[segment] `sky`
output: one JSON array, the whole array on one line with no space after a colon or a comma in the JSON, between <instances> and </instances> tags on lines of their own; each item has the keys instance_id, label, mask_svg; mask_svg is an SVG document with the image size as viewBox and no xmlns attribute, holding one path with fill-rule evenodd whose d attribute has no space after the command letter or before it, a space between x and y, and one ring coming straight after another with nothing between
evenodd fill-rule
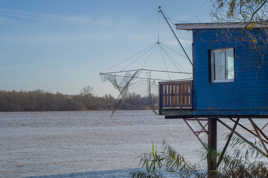
<instances>
[{"instance_id":1,"label":"sky","mask_svg":"<svg viewBox=\"0 0 268 178\"><path fill-rule=\"evenodd\" d=\"M158 40L168 45L173 49L178 50L175 38L172 35L166 23L156 10L160 4L172 23L203 22L209 22L213 19L210 15L212 5L210 0L0 0L0 52L1 56L0 61L0 90L35 90L40 89L50 92L60 92L66 94L79 94L82 88L88 86L92 86L94 94L101 96L105 94L117 94L110 83L102 81L99 75L100 72L123 70L127 68L124 64L130 55L137 54L139 50L147 49ZM161 62L159 51L155 50L148 60L146 65L153 68L165 65ZM189 32L183 32L177 31L179 37L190 53L191 35ZM184 68L187 68L185 60L179 58L175 60ZM175 66L171 64L165 64L166 66Z\"/></svg>"}]
</instances>

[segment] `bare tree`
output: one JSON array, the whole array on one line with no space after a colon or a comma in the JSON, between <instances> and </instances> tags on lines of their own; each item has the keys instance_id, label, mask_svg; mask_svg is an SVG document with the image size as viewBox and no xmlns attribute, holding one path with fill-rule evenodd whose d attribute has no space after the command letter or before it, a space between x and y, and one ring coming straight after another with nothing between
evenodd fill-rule
<instances>
[{"instance_id":1,"label":"bare tree","mask_svg":"<svg viewBox=\"0 0 268 178\"><path fill-rule=\"evenodd\" d=\"M84 96L88 95L93 96L93 89L94 91L93 87L92 87L88 85L89 86L87 86L83 88L82 87L81 94L83 96Z\"/></svg>"},{"instance_id":2,"label":"bare tree","mask_svg":"<svg viewBox=\"0 0 268 178\"><path fill-rule=\"evenodd\" d=\"M267 22L268 18L268 0L211 0L213 4L214 10L213 8L212 15L216 17L217 17L218 20L231 21L255 22Z\"/></svg>"}]
</instances>

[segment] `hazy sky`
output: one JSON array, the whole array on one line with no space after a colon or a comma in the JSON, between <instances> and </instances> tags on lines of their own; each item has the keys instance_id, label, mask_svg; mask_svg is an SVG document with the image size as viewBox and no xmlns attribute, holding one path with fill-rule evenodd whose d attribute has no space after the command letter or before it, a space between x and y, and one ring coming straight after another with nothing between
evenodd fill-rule
<instances>
[{"instance_id":1,"label":"hazy sky","mask_svg":"<svg viewBox=\"0 0 268 178\"><path fill-rule=\"evenodd\" d=\"M0 0L0 52L1 56L0 63L0 90L29 90L42 89L46 91L55 92L59 91L68 94L75 94L80 93L81 88L90 85L94 87L94 92L98 95L115 92L110 84L102 82L99 76L99 72L104 72L108 70L113 70L112 65L122 63L124 59L156 42L158 33L161 41L174 46L176 42L166 24L157 12L157 6L161 4L173 23L186 22L202 22L211 21L210 13L212 6L209 0ZM186 46L190 45L191 35L179 32L179 36ZM156 64L158 59L154 58Z\"/></svg>"}]
</instances>

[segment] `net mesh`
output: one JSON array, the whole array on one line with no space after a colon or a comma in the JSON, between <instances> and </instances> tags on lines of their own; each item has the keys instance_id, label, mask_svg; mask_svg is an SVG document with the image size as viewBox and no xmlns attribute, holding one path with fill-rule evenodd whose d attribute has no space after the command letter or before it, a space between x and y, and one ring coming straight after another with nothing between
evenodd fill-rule
<instances>
[{"instance_id":1,"label":"net mesh","mask_svg":"<svg viewBox=\"0 0 268 178\"><path fill-rule=\"evenodd\" d=\"M129 89L129 87L134 81L138 76L139 70L136 71L132 73L128 72L124 73L126 74L120 75L113 73L101 73L102 80L105 82L105 81L109 81L118 92L119 90L120 95L122 98L127 96Z\"/></svg>"},{"instance_id":2,"label":"net mesh","mask_svg":"<svg viewBox=\"0 0 268 178\"><path fill-rule=\"evenodd\" d=\"M123 100L131 98L131 96L137 94L141 96L144 100L140 103L128 101L127 104L132 103L130 104L143 105L147 108L153 110L156 114L156 110L158 107L158 82L161 81L173 80L190 79L192 78L191 69L188 65L175 50L166 45L162 43L158 42L144 51L143 50L141 55L136 55L132 58L128 58L124 61L116 66L116 69L112 70L118 72L112 72L100 73L102 81L108 81L119 93L118 97L118 101L113 112L120 106ZM126 69L123 71L119 69Z\"/></svg>"},{"instance_id":3,"label":"net mesh","mask_svg":"<svg viewBox=\"0 0 268 178\"><path fill-rule=\"evenodd\" d=\"M113 113L115 112L124 101L126 99L130 99L136 95L143 97L145 101L142 103L132 103L132 106L138 105L141 107L145 105L149 109L150 109L155 113L157 113L156 108L157 110L158 102L158 80L152 79L151 76L151 72L146 71L145 73L142 69L136 69L138 70L134 70L131 72L120 72L120 74L116 73L102 73L100 74L103 81L107 81L111 83L114 88L119 92L118 99L118 103L114 106Z\"/></svg>"}]
</instances>

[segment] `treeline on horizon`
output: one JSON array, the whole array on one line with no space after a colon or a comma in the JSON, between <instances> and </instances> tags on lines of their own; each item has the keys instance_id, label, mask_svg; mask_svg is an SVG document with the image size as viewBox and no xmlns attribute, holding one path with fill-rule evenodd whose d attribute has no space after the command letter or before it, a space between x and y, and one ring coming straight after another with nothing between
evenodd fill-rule
<instances>
[{"instance_id":1,"label":"treeline on horizon","mask_svg":"<svg viewBox=\"0 0 268 178\"><path fill-rule=\"evenodd\" d=\"M96 96L91 93L87 93L83 92L77 95L67 95L60 93L51 93L40 90L28 91L6 91L0 90L0 112L13 111L67 111L90 110L113 110L116 106L116 109L149 109L152 105L152 100L148 97L143 97L139 94L131 93L120 102L118 106L119 100L111 95L105 95L102 97ZM156 97L154 97L154 101L158 101Z\"/></svg>"}]
</instances>

